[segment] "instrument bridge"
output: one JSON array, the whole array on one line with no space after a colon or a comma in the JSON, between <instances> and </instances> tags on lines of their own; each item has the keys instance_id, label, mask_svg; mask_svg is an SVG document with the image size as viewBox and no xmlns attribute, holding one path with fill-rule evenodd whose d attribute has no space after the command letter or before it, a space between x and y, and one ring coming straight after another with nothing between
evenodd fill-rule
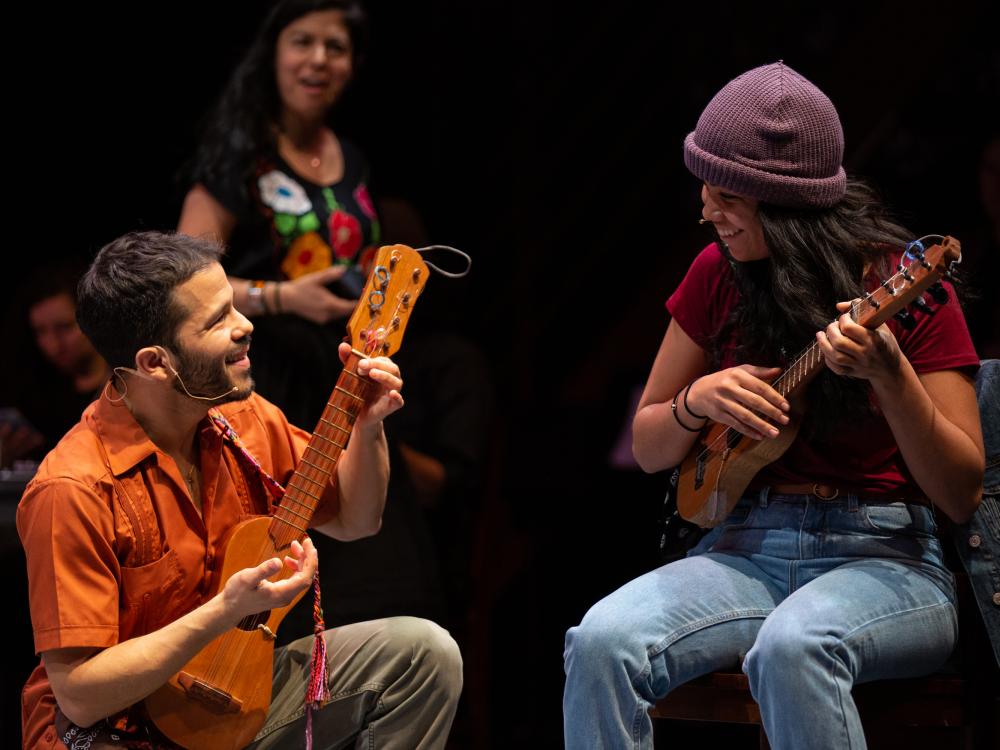
<instances>
[{"instance_id":1,"label":"instrument bridge","mask_svg":"<svg viewBox=\"0 0 1000 750\"><path fill-rule=\"evenodd\" d=\"M178 676L178 682L185 691L189 698L198 702L215 713L237 713L241 710L242 702L234 697L229 693L192 676L186 672L181 671Z\"/></svg>"}]
</instances>

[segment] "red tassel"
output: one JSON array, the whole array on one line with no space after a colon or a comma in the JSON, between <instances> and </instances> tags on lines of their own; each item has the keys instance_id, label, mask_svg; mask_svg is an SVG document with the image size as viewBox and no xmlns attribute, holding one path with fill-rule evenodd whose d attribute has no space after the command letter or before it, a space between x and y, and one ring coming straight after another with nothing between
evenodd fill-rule
<instances>
[{"instance_id":1,"label":"red tassel","mask_svg":"<svg viewBox=\"0 0 1000 750\"><path fill-rule=\"evenodd\" d=\"M329 699L329 691L327 681L327 661L326 644L323 635L325 627L321 605L321 596L318 571L313 581L314 604L313 608L314 626L314 640L310 676L305 698L306 716L306 750L312 750L312 710L321 708L324 703Z\"/></svg>"}]
</instances>

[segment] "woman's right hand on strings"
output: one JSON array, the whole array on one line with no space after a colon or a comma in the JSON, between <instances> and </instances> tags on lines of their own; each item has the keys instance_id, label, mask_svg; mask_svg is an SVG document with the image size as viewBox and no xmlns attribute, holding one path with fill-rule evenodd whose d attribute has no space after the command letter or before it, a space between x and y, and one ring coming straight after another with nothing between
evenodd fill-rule
<instances>
[{"instance_id":1,"label":"woman's right hand on strings","mask_svg":"<svg viewBox=\"0 0 1000 750\"><path fill-rule=\"evenodd\" d=\"M302 276L290 281L282 282L280 292L282 311L296 314L315 323L321 324L348 317L353 311L358 301L337 296L328 290L327 285L341 278L346 271L347 266L332 266Z\"/></svg>"},{"instance_id":2,"label":"woman's right hand on strings","mask_svg":"<svg viewBox=\"0 0 1000 750\"><path fill-rule=\"evenodd\" d=\"M789 405L786 399L767 383L781 372L780 368L767 368L750 365L741 365L700 377L693 384L687 394L687 405L692 412L706 416L712 420L726 425L753 439L774 438L779 434L775 425L787 425ZM683 402L684 396L683 390L677 397ZM767 422L763 416L775 423Z\"/></svg>"}]
</instances>

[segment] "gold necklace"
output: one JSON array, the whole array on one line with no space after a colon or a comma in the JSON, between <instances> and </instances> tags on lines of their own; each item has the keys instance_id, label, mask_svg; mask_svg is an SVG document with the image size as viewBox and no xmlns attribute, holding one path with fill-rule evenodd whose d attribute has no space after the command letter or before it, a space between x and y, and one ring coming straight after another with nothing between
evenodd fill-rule
<instances>
[{"instance_id":1,"label":"gold necklace","mask_svg":"<svg viewBox=\"0 0 1000 750\"><path fill-rule=\"evenodd\" d=\"M319 143L313 154L305 149L300 148L295 144L287 136L283 136L290 150L308 159L309 166L314 169L319 169L323 162L323 154L325 143L325 136L321 133L318 139Z\"/></svg>"}]
</instances>

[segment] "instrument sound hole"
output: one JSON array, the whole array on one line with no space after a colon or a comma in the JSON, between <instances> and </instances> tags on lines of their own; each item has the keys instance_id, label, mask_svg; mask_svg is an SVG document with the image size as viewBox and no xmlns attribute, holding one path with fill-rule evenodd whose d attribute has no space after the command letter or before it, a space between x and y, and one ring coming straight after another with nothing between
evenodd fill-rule
<instances>
[{"instance_id":1,"label":"instrument sound hole","mask_svg":"<svg viewBox=\"0 0 1000 750\"><path fill-rule=\"evenodd\" d=\"M259 625L267 623L272 611L268 610L263 612L243 618L238 624L237 627L242 630L249 631L253 631L257 629Z\"/></svg>"}]
</instances>

